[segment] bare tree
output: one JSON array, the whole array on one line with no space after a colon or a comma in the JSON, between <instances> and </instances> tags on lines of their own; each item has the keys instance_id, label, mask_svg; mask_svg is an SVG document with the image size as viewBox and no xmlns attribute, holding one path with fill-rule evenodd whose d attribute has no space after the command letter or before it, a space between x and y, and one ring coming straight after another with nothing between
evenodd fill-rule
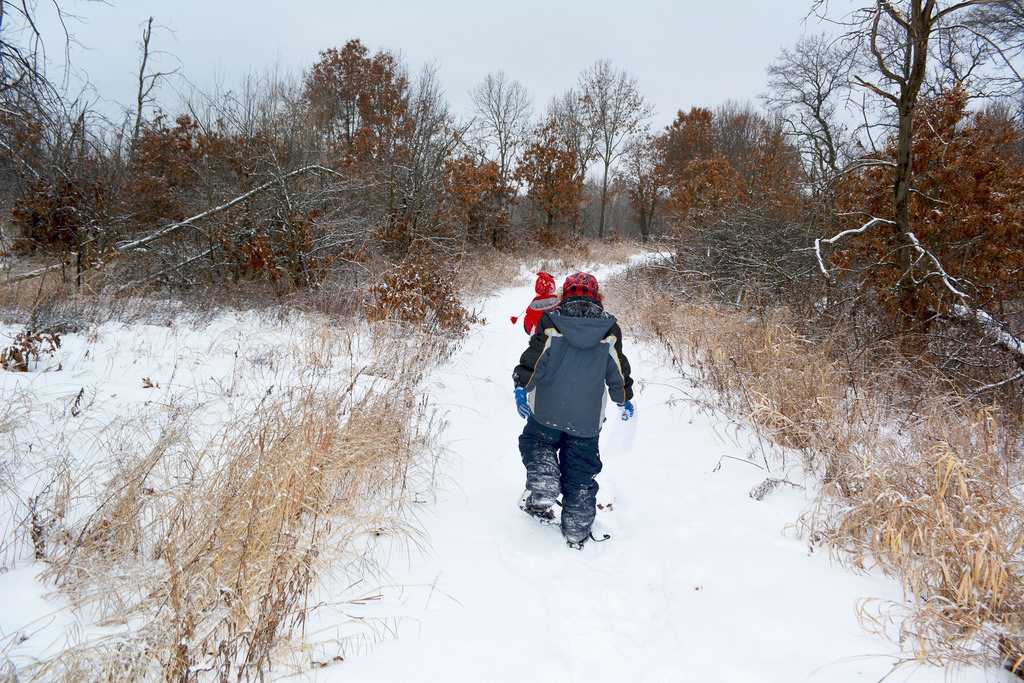
<instances>
[{"instance_id":1,"label":"bare tree","mask_svg":"<svg viewBox=\"0 0 1024 683\"><path fill-rule=\"evenodd\" d=\"M850 54L824 35L803 37L792 49L784 49L768 67L768 91L764 98L767 105L778 112L786 133L797 142L805 159L813 191L817 194L824 192L828 182L837 175L848 159L850 140L842 115L842 108L850 93Z\"/></svg>"},{"instance_id":2,"label":"bare tree","mask_svg":"<svg viewBox=\"0 0 1024 683\"><path fill-rule=\"evenodd\" d=\"M438 79L436 65L428 64L422 68L413 84L409 100L408 125L404 130L400 146L401 154L386 165L385 172L392 187L394 211L393 217L408 228L399 239L402 250L407 251L415 241L429 242L435 249L453 251L459 239L453 234L439 205L444 181L445 162L450 159L465 131L454 127L454 120Z\"/></svg>"},{"instance_id":3,"label":"bare tree","mask_svg":"<svg viewBox=\"0 0 1024 683\"><path fill-rule=\"evenodd\" d=\"M935 35L934 65L931 76L925 81L924 92L929 97L937 97L951 87L960 87L971 90L972 95L985 97L997 94L1003 87L991 89L992 79L976 77L992 59L994 54L990 43L972 31L958 25ZM1001 82L994 85L1005 86Z\"/></svg>"},{"instance_id":4,"label":"bare tree","mask_svg":"<svg viewBox=\"0 0 1024 683\"><path fill-rule=\"evenodd\" d=\"M36 161L17 147L15 132L42 117L41 113L54 101L61 101L57 91L45 76L45 52L43 36L36 22L36 2L0 0L0 167L6 167L9 160L18 171L13 171L12 167L0 168L0 179L6 185L10 183L10 176L25 171L37 178L40 174ZM64 24L66 16L59 4L54 2L58 18L64 29L65 47L70 37Z\"/></svg>"},{"instance_id":5,"label":"bare tree","mask_svg":"<svg viewBox=\"0 0 1024 683\"><path fill-rule=\"evenodd\" d=\"M896 3L885 0L876 0L856 13L854 30L849 35L863 48L866 59L863 67L871 72L868 76L855 75L855 82L877 97L893 111L896 143L895 164L893 174L893 227L899 235L910 234L909 201L912 177L913 115L918 98L929 74L929 59L933 41L944 34L977 23L976 12L983 6L1000 4L1001 0L964 0L952 3L941 3L937 0L906 0Z\"/></svg>"},{"instance_id":6,"label":"bare tree","mask_svg":"<svg viewBox=\"0 0 1024 683\"><path fill-rule=\"evenodd\" d=\"M626 72L614 68L608 60L600 60L580 75L579 85L582 95L583 119L591 130L594 137L597 157L602 167L600 202L599 237L604 238L606 212L609 190L609 174L612 166L622 154L629 139L642 129L652 110L639 91L636 79Z\"/></svg>"},{"instance_id":7,"label":"bare tree","mask_svg":"<svg viewBox=\"0 0 1024 683\"><path fill-rule=\"evenodd\" d=\"M29 81L40 79L43 74L43 43L42 36L35 20L35 3L0 0L0 94ZM59 5L55 4L59 18L63 24L64 15Z\"/></svg>"},{"instance_id":8,"label":"bare tree","mask_svg":"<svg viewBox=\"0 0 1024 683\"><path fill-rule=\"evenodd\" d=\"M588 168L595 158L595 139L584 118L584 109L581 95L573 88L562 95L553 99L548 105L547 120L557 137L569 152L574 153L577 163L577 179L581 184L585 181Z\"/></svg>"},{"instance_id":9,"label":"bare tree","mask_svg":"<svg viewBox=\"0 0 1024 683\"><path fill-rule=\"evenodd\" d=\"M526 143L530 124L532 101L525 87L518 81L512 80L502 71L487 75L483 81L469 92L476 117L475 127L482 140L494 155L494 161L498 164L500 180L504 184L510 179L512 167Z\"/></svg>"},{"instance_id":10,"label":"bare tree","mask_svg":"<svg viewBox=\"0 0 1024 683\"><path fill-rule=\"evenodd\" d=\"M990 44L990 47L998 53L999 57L1009 63L1009 58L1018 57L1024 52L1024 0L994 0L983 4L973 10L963 23L965 28ZM1019 70L1013 69L1016 76L1020 78Z\"/></svg>"},{"instance_id":11,"label":"bare tree","mask_svg":"<svg viewBox=\"0 0 1024 683\"><path fill-rule=\"evenodd\" d=\"M142 125L144 108L147 104L152 102L152 93L161 78L172 74L178 71L164 72L157 71L151 73L147 73L148 62L153 54L151 50L151 41L154 17L149 17L143 32L140 47L141 58L139 70L137 76L137 89L135 114L131 142L133 148L138 138Z\"/></svg>"}]
</instances>

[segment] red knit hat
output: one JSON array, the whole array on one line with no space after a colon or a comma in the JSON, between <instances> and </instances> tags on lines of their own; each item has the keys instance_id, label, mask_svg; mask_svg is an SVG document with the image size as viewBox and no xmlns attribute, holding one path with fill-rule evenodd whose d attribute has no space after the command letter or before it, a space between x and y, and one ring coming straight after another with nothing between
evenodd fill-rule
<instances>
[{"instance_id":1,"label":"red knit hat","mask_svg":"<svg viewBox=\"0 0 1024 683\"><path fill-rule=\"evenodd\" d=\"M538 296L547 296L551 295L555 292L556 284L552 275L546 272L538 272L537 275L538 276L535 284L535 290Z\"/></svg>"},{"instance_id":2,"label":"red knit hat","mask_svg":"<svg viewBox=\"0 0 1024 683\"><path fill-rule=\"evenodd\" d=\"M584 272L576 272L568 277L563 284L563 290L562 299L575 296L588 296L599 300L598 283L594 276Z\"/></svg>"}]
</instances>

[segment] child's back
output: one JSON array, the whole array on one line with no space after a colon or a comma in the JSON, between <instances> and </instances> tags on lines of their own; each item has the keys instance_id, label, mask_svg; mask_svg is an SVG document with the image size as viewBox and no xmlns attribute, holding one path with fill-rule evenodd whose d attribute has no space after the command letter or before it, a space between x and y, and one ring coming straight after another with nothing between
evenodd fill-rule
<instances>
[{"instance_id":1,"label":"child's back","mask_svg":"<svg viewBox=\"0 0 1024 683\"><path fill-rule=\"evenodd\" d=\"M599 437L606 395L621 407L623 421L633 416L630 366L622 351L621 330L613 316L604 311L596 277L579 271L565 280L560 305L540 317L537 329L513 374L518 413L528 421L519 440L520 453L526 470L526 490L520 500L520 508L547 524L555 520L554 507L561 494L561 532L571 547L580 549L590 535L596 512L597 476L602 467L599 451Z\"/></svg>"}]
</instances>

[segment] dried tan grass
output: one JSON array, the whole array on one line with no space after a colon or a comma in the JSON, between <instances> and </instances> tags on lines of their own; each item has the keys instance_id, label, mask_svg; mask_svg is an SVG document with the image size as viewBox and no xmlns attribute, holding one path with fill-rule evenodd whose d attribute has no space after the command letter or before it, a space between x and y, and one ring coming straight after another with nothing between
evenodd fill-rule
<instances>
[{"instance_id":1,"label":"dried tan grass","mask_svg":"<svg viewBox=\"0 0 1024 683\"><path fill-rule=\"evenodd\" d=\"M17 425L17 416L15 412L16 401L14 399L13 392L4 392L4 400L0 402L0 437L14 430Z\"/></svg>"},{"instance_id":2,"label":"dried tan grass","mask_svg":"<svg viewBox=\"0 0 1024 683\"><path fill-rule=\"evenodd\" d=\"M348 342L327 332L310 336L295 357L308 363L299 371L312 380L234 418L211 440L197 443L187 434L187 419L165 427L149 448L135 456L122 457L88 516L54 536L64 539L49 550L46 577L109 633L76 645L20 673L34 679L77 680L194 679L200 671L224 680L264 678L302 629L312 593L334 573L354 582L372 565L365 539L383 535L414 537L415 531L402 515L408 491L427 488L434 469L429 461L436 425L428 421L429 408L417 389L421 379L448 348L439 338L406 331L406 338L389 344L370 365L386 369L386 377L367 377L357 370L341 388L315 380L344 370L328 360ZM133 437L130 428L118 441Z\"/></svg>"},{"instance_id":3,"label":"dried tan grass","mask_svg":"<svg viewBox=\"0 0 1024 683\"><path fill-rule=\"evenodd\" d=\"M16 566L18 558L27 548L37 560L45 556L51 532L63 525L72 501L73 489L72 475L67 455L62 450L31 472L31 484L25 485L23 468L26 452L18 443L15 432L31 412L32 392L27 388L6 388L0 394L0 474L0 502L3 506L0 529L0 572Z\"/></svg>"},{"instance_id":4,"label":"dried tan grass","mask_svg":"<svg viewBox=\"0 0 1024 683\"><path fill-rule=\"evenodd\" d=\"M901 580L911 603L882 606L867 600L861 613L864 624L885 631L921 660L944 665L996 656L1007 666L1021 667L1024 643L1024 499L1020 493L1022 448L1018 416L968 402L937 384L923 383L898 355L881 345L852 360L844 354L849 342L840 330L813 340L800 335L786 309L755 313L701 301L682 301L654 291L639 277L610 288L610 307L621 315L630 332L661 344L676 364L693 369L717 402L745 419L760 434L783 448L798 449L806 468L820 476L822 487L816 504L799 519L799 526L813 542L826 544L839 560L857 568L874 565Z\"/></svg>"},{"instance_id":5,"label":"dried tan grass","mask_svg":"<svg viewBox=\"0 0 1024 683\"><path fill-rule=\"evenodd\" d=\"M522 261L511 253L488 249L477 253L468 253L463 255L457 269L457 290L465 301L479 298L490 294L499 289L512 286L522 267Z\"/></svg>"},{"instance_id":6,"label":"dried tan grass","mask_svg":"<svg viewBox=\"0 0 1024 683\"><path fill-rule=\"evenodd\" d=\"M625 262L632 256L641 252L645 249L639 243L623 240L608 240L600 242L588 241L580 239L552 249L543 250L543 259L540 263L538 269L554 273L563 273L568 274L588 264L592 265L597 263L610 264ZM537 254L533 253L529 255L535 258Z\"/></svg>"}]
</instances>

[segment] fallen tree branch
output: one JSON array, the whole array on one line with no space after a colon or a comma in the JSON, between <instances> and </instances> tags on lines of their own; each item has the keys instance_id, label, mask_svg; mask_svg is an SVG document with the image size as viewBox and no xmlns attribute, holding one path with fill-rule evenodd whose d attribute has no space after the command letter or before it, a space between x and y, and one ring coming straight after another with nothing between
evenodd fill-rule
<instances>
[{"instance_id":1,"label":"fallen tree branch","mask_svg":"<svg viewBox=\"0 0 1024 683\"><path fill-rule=\"evenodd\" d=\"M973 305L971 296L963 291L960 279L950 276L936 256L922 245L914 233L908 230L903 233L920 257L928 259L937 271L933 274L938 275L949 292L959 299L959 303L952 305L951 310L954 318L964 321L970 321L977 324L985 337L1012 354L1024 368L1024 342L1013 334L1005 330L1002 324L986 311Z\"/></svg>"},{"instance_id":2,"label":"fallen tree branch","mask_svg":"<svg viewBox=\"0 0 1024 683\"><path fill-rule=\"evenodd\" d=\"M907 230L901 233L918 255L918 259L927 259L936 270L927 276L938 276L947 290L960 301L951 307L953 317L961 321L973 322L978 325L985 337L1012 354L1024 368L1024 341L1006 330L1001 323L986 311L973 305L971 296L967 293L961 280L949 274L935 254L924 247L912 231ZM815 251L820 269L825 277L831 279L822 256L820 247L822 243L833 244L850 235L862 234L876 224L880 223L895 225L894 221L873 217L868 222L858 228L843 231L828 239L815 239Z\"/></svg>"},{"instance_id":3,"label":"fallen tree branch","mask_svg":"<svg viewBox=\"0 0 1024 683\"><path fill-rule=\"evenodd\" d=\"M308 165L273 179L225 203L193 216L167 226L142 238L120 243L114 249L120 252L141 246L171 234L200 220L220 213L271 187L292 177L312 171L319 171L341 176L337 171L318 165Z\"/></svg>"},{"instance_id":4,"label":"fallen tree branch","mask_svg":"<svg viewBox=\"0 0 1024 683\"><path fill-rule=\"evenodd\" d=\"M909 230L903 233L921 258L927 258L937 271L933 274L937 274L949 292L958 298L960 302L952 306L951 310L955 318L966 321L973 321L979 326L985 337L1014 355L1018 362L1024 364L1024 341L1007 331L999 321L986 311L971 304L973 298L963 290L961 280L949 275L937 257L922 245L914 233Z\"/></svg>"},{"instance_id":5,"label":"fallen tree branch","mask_svg":"<svg viewBox=\"0 0 1024 683\"><path fill-rule=\"evenodd\" d=\"M168 225L141 238L120 243L114 246L115 255L138 248L187 227L191 227L196 222L223 212L244 201L290 178L314 171L333 175L344 178L343 174L329 168L316 164L312 164L297 169L282 176L278 176L222 204L180 221ZM14 283L42 276L54 270L63 268L65 264L56 264L43 268L7 277L7 283ZM101 261L100 268L105 263Z\"/></svg>"},{"instance_id":6,"label":"fallen tree branch","mask_svg":"<svg viewBox=\"0 0 1024 683\"><path fill-rule=\"evenodd\" d=\"M921 257L929 259L936 268L941 279L948 290L954 295L963 299L970 299L970 296L953 284L955 283L960 284L959 280L949 275L935 255L923 247L914 233L908 230L904 234Z\"/></svg>"},{"instance_id":7,"label":"fallen tree branch","mask_svg":"<svg viewBox=\"0 0 1024 683\"><path fill-rule=\"evenodd\" d=\"M1001 381L980 387L971 392L971 396L976 396L982 393L992 390L997 389L1017 381L1024 379L1024 370Z\"/></svg>"},{"instance_id":8,"label":"fallen tree branch","mask_svg":"<svg viewBox=\"0 0 1024 683\"><path fill-rule=\"evenodd\" d=\"M65 263L58 263L32 271L11 276L7 279L7 283L11 284L22 281L31 279L42 276L50 272L61 269L65 267Z\"/></svg>"}]
</instances>

